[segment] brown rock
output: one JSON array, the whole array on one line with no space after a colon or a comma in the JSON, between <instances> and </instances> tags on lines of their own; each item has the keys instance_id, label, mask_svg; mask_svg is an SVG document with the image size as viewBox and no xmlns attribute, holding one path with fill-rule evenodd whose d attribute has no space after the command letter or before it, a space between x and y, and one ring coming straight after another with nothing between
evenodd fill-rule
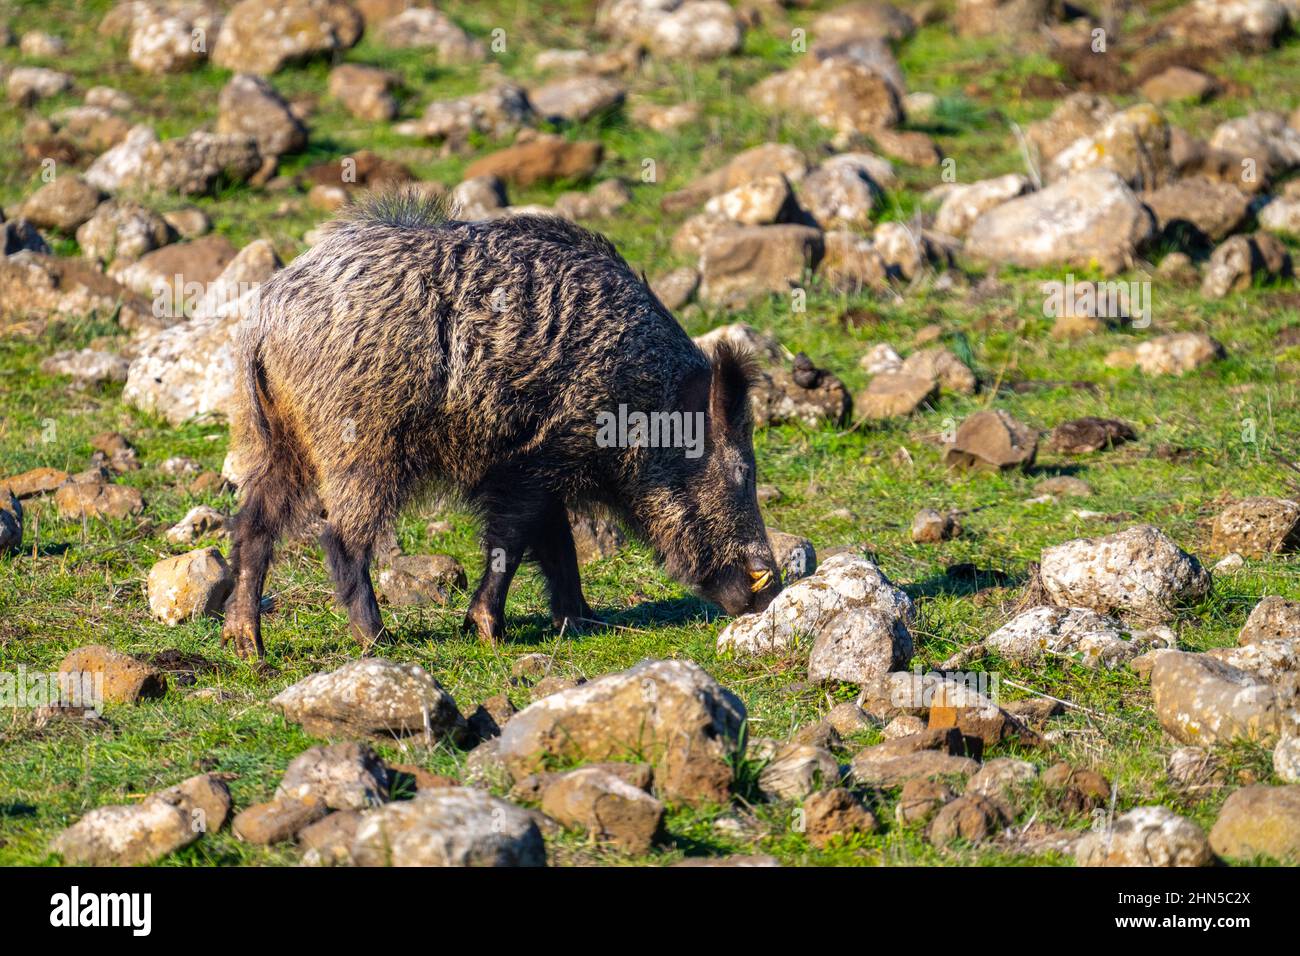
<instances>
[{"instance_id":1,"label":"brown rock","mask_svg":"<svg viewBox=\"0 0 1300 956\"><path fill-rule=\"evenodd\" d=\"M926 822L937 811L956 796L952 788L938 780L917 777L908 780L904 783L895 810L895 816L900 824L907 825Z\"/></svg>"},{"instance_id":2,"label":"brown rock","mask_svg":"<svg viewBox=\"0 0 1300 956\"><path fill-rule=\"evenodd\" d=\"M939 392L938 382L931 378L900 372L884 372L873 377L867 388L856 397L855 404L865 418L876 420L912 414L924 406L937 400Z\"/></svg>"},{"instance_id":3,"label":"brown rock","mask_svg":"<svg viewBox=\"0 0 1300 956\"><path fill-rule=\"evenodd\" d=\"M54 499L61 518L95 518L118 519L142 513L144 505L142 497L137 489L125 486L100 482L67 483L57 490Z\"/></svg>"},{"instance_id":4,"label":"brown rock","mask_svg":"<svg viewBox=\"0 0 1300 956\"><path fill-rule=\"evenodd\" d=\"M1009 821L1005 809L995 800L982 795L967 793L942 807L931 822L928 834L929 841L936 846L944 846L958 839L974 844L981 843L991 835L996 828Z\"/></svg>"},{"instance_id":5,"label":"brown rock","mask_svg":"<svg viewBox=\"0 0 1300 956\"><path fill-rule=\"evenodd\" d=\"M316 795L303 798L277 798L267 802L253 805L238 813L232 823L232 833L241 841L257 844L273 844L290 840L301 830L325 817L330 809Z\"/></svg>"},{"instance_id":6,"label":"brown rock","mask_svg":"<svg viewBox=\"0 0 1300 956\"><path fill-rule=\"evenodd\" d=\"M946 465L970 469L984 469L1001 470L1032 467L1037 451L1037 432L1000 409L994 409L978 412L966 419L958 429L955 440L945 451Z\"/></svg>"},{"instance_id":7,"label":"brown rock","mask_svg":"<svg viewBox=\"0 0 1300 956\"><path fill-rule=\"evenodd\" d=\"M160 671L130 656L102 645L90 645L73 650L66 655L58 668L61 679L71 681L76 687L85 687L87 677L106 703L135 703L145 699L162 697L167 691L167 680Z\"/></svg>"},{"instance_id":8,"label":"brown rock","mask_svg":"<svg viewBox=\"0 0 1300 956\"><path fill-rule=\"evenodd\" d=\"M1092 770L1074 767L1067 763L1063 762L1054 765L1042 773L1041 779L1044 790L1048 792L1057 807L1066 814L1090 813L1095 808L1108 805L1111 798L1111 783L1101 774Z\"/></svg>"},{"instance_id":9,"label":"brown rock","mask_svg":"<svg viewBox=\"0 0 1300 956\"><path fill-rule=\"evenodd\" d=\"M465 178L492 175L524 187L544 181L585 179L594 173L602 158L603 148L599 142L589 141L569 142L555 136L542 136L484 156L471 163L465 172Z\"/></svg>"},{"instance_id":10,"label":"brown rock","mask_svg":"<svg viewBox=\"0 0 1300 956\"><path fill-rule=\"evenodd\" d=\"M1066 454L1083 454L1111 448L1136 439L1136 433L1132 426L1120 420L1089 416L1064 422L1054 427L1048 443L1053 450Z\"/></svg>"},{"instance_id":11,"label":"brown rock","mask_svg":"<svg viewBox=\"0 0 1300 956\"><path fill-rule=\"evenodd\" d=\"M646 792L604 769L589 766L560 775L543 790L541 810L567 828L586 831L593 839L612 843L627 853L644 854L663 836L664 805Z\"/></svg>"},{"instance_id":12,"label":"brown rock","mask_svg":"<svg viewBox=\"0 0 1300 956\"><path fill-rule=\"evenodd\" d=\"M7 487L19 499L29 498L55 490L68 480L68 473L49 467L39 467L0 481L0 487Z\"/></svg>"},{"instance_id":13,"label":"brown rock","mask_svg":"<svg viewBox=\"0 0 1300 956\"><path fill-rule=\"evenodd\" d=\"M912 541L919 543L937 543L958 537L962 529L958 519L953 513L941 513L933 509L923 509L914 516L910 534Z\"/></svg>"},{"instance_id":14,"label":"brown rock","mask_svg":"<svg viewBox=\"0 0 1300 956\"><path fill-rule=\"evenodd\" d=\"M815 846L823 848L859 833L873 833L879 828L879 823L874 814L850 791L841 787L811 793L803 802L805 833L808 840Z\"/></svg>"},{"instance_id":15,"label":"brown rock","mask_svg":"<svg viewBox=\"0 0 1300 956\"><path fill-rule=\"evenodd\" d=\"M342 810L330 814L298 831L297 836L298 842L307 852L303 862L312 865L346 865L352 862L351 847L363 815L360 811Z\"/></svg>"},{"instance_id":16,"label":"brown rock","mask_svg":"<svg viewBox=\"0 0 1300 956\"><path fill-rule=\"evenodd\" d=\"M1150 77L1142 83L1140 89L1143 97L1156 104L1176 102L1201 102L1210 98L1218 89L1218 85L1214 79L1201 72L1178 65L1174 65Z\"/></svg>"}]
</instances>

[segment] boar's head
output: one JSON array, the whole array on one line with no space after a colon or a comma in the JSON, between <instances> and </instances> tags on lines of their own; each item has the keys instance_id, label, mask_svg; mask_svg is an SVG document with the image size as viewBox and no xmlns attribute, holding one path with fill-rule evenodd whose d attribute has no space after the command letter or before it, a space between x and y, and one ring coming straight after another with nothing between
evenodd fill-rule
<instances>
[{"instance_id":1,"label":"boar's head","mask_svg":"<svg viewBox=\"0 0 1300 956\"><path fill-rule=\"evenodd\" d=\"M692 458L675 449L660 453L654 466L644 473L637 518L669 574L734 615L762 611L781 590L780 570L773 557L758 505L749 393L754 371L751 358L727 343L720 343L713 353L710 367L692 374L680 385L680 408L704 423L703 452Z\"/></svg>"}]
</instances>

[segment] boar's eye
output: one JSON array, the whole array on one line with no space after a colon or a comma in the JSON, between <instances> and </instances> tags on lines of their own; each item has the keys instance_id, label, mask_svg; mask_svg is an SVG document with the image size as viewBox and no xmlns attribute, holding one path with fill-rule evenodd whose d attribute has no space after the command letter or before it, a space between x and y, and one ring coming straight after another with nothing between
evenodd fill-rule
<instances>
[{"instance_id":1,"label":"boar's eye","mask_svg":"<svg viewBox=\"0 0 1300 956\"><path fill-rule=\"evenodd\" d=\"M749 466L742 462L732 466L732 476L734 484L741 487L746 485L749 475Z\"/></svg>"}]
</instances>

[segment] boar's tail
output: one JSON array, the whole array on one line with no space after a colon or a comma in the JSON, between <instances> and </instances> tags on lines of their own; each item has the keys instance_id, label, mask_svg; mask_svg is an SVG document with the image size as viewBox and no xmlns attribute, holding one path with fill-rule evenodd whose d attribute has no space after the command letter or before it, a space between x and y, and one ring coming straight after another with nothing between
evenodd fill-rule
<instances>
[{"instance_id":1,"label":"boar's tail","mask_svg":"<svg viewBox=\"0 0 1300 956\"><path fill-rule=\"evenodd\" d=\"M270 400L259 342L246 342L242 350L238 387L242 390L236 404L237 410L232 437L232 446L238 446L242 467L247 469L241 480L241 485L267 471L270 464L273 443L271 422L268 413Z\"/></svg>"}]
</instances>

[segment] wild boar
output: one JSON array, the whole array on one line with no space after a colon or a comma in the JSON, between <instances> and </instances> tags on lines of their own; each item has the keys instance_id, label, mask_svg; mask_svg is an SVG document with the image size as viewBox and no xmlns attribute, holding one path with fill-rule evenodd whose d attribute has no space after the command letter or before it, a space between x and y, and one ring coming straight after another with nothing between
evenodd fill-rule
<instances>
[{"instance_id":1,"label":"wild boar","mask_svg":"<svg viewBox=\"0 0 1300 956\"><path fill-rule=\"evenodd\" d=\"M726 346L707 358L607 239L558 218L530 215L475 222L449 221L440 205L407 190L370 197L329 227L321 241L266 283L236 334L237 395L232 421L232 446L244 469L230 561L237 583L226 607L223 637L242 656L264 656L258 608L276 540L306 518L325 517L321 540L338 599L363 649L380 637L384 627L368 573L373 547L412 498L435 491L456 493L481 516L485 567L463 622L488 642L503 636L506 593L521 559L535 560L545 578L553 620L577 624L595 620L581 587L567 507L604 506L651 548L669 574L734 615L765 608L781 586L757 504L747 357ZM636 425L647 418L660 426L653 437Z\"/></svg>"}]
</instances>

